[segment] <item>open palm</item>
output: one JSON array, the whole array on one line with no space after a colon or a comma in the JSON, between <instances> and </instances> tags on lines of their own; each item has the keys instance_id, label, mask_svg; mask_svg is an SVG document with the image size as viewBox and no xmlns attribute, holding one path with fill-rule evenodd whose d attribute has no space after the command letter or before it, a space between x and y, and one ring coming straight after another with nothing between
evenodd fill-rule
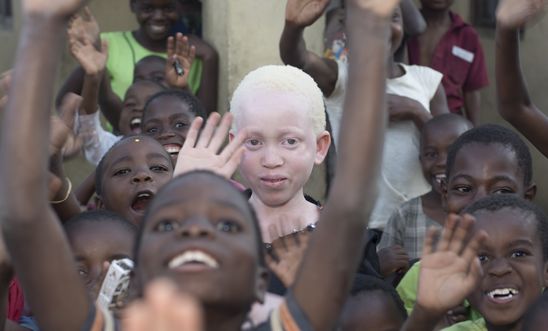
<instances>
[{"instance_id":1,"label":"open palm","mask_svg":"<svg viewBox=\"0 0 548 331\"><path fill-rule=\"evenodd\" d=\"M322 15L328 4L330 0L288 0L286 7L286 21L291 22L297 25L302 26L308 26L312 24Z\"/></svg>"},{"instance_id":2,"label":"open palm","mask_svg":"<svg viewBox=\"0 0 548 331\"><path fill-rule=\"evenodd\" d=\"M68 19L88 2L88 0L23 0L23 13L27 15L34 15L50 17L55 17L64 19Z\"/></svg>"},{"instance_id":3,"label":"open palm","mask_svg":"<svg viewBox=\"0 0 548 331\"><path fill-rule=\"evenodd\" d=\"M515 29L520 28L544 12L547 4L547 0L503 0L500 4L497 10L497 21L505 27Z\"/></svg>"},{"instance_id":4,"label":"open palm","mask_svg":"<svg viewBox=\"0 0 548 331\"><path fill-rule=\"evenodd\" d=\"M165 72L166 82L171 86L177 88L184 89L188 87L188 80L193 61L194 61L196 53L195 47L190 44L188 37L184 36L179 32L175 37L169 37L167 41L166 54L167 52L167 62ZM182 72L177 72L176 65L177 62L181 66Z\"/></svg>"}]
</instances>

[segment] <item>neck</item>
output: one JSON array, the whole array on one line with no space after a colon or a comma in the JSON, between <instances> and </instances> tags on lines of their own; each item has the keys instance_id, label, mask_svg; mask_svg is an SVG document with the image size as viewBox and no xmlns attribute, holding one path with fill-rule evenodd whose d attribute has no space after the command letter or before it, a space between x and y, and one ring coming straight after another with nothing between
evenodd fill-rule
<instances>
[{"instance_id":1,"label":"neck","mask_svg":"<svg viewBox=\"0 0 548 331\"><path fill-rule=\"evenodd\" d=\"M436 27L449 25L451 21L449 14L449 9L443 10L434 10L426 8L422 8L422 10L421 11L429 27L432 26Z\"/></svg>"},{"instance_id":2,"label":"neck","mask_svg":"<svg viewBox=\"0 0 548 331\"><path fill-rule=\"evenodd\" d=\"M404 73L402 69L399 64L395 62L393 56L390 56L389 60L387 62L387 70L389 79L392 79L397 78L403 76Z\"/></svg>"},{"instance_id":3,"label":"neck","mask_svg":"<svg viewBox=\"0 0 548 331\"><path fill-rule=\"evenodd\" d=\"M442 198L440 194L433 189L431 191L421 197L421 201L424 213L430 218L442 225L444 224L446 219L447 215L446 211L442 208Z\"/></svg>"},{"instance_id":4,"label":"neck","mask_svg":"<svg viewBox=\"0 0 548 331\"><path fill-rule=\"evenodd\" d=\"M241 331L243 325L247 317L247 313L244 314L233 311L230 309L221 309L218 307L204 307L204 315L205 319L204 322L206 331Z\"/></svg>"},{"instance_id":5,"label":"neck","mask_svg":"<svg viewBox=\"0 0 548 331\"><path fill-rule=\"evenodd\" d=\"M499 326L495 326L491 324L486 321L487 329L489 331L518 331L522 330L521 325L521 320L509 325Z\"/></svg>"},{"instance_id":6,"label":"neck","mask_svg":"<svg viewBox=\"0 0 548 331\"><path fill-rule=\"evenodd\" d=\"M138 30L133 31L133 35L136 40L146 49L150 51L157 52L166 52L166 40L150 40L142 29L138 29Z\"/></svg>"},{"instance_id":7,"label":"neck","mask_svg":"<svg viewBox=\"0 0 548 331\"><path fill-rule=\"evenodd\" d=\"M270 206L263 203L254 192L249 200L256 212L260 223L263 241L269 243L282 236L292 233L295 229L300 230L304 228L309 224L317 222L319 216L317 206L307 201L304 196L302 188L294 196L294 197L282 205L276 206Z\"/></svg>"}]
</instances>

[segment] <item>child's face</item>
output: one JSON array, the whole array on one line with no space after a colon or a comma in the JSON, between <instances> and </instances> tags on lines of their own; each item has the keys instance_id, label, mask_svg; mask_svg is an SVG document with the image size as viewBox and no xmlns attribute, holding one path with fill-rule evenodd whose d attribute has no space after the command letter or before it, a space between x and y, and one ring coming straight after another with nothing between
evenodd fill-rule
<instances>
[{"instance_id":1,"label":"child's face","mask_svg":"<svg viewBox=\"0 0 548 331\"><path fill-rule=\"evenodd\" d=\"M481 211L475 214L477 220L476 224L477 228L485 231L488 235L479 252L479 256L483 270L483 277L479 287L470 297L471 304L479 311L488 323L494 326L512 325L520 320L530 305L534 303L541 294L547 278L548 272L543 258L542 245L537 228L537 221L534 216L527 215L521 210L507 208L497 211Z\"/></svg>"},{"instance_id":2,"label":"child's face","mask_svg":"<svg viewBox=\"0 0 548 331\"><path fill-rule=\"evenodd\" d=\"M146 112L143 116L143 128L144 134L148 135L159 141L171 157L174 164L176 163L179 152L185 142L189 127L195 118L195 114L190 109L188 105L176 97L170 96L154 99L149 105Z\"/></svg>"},{"instance_id":3,"label":"child's face","mask_svg":"<svg viewBox=\"0 0 548 331\"><path fill-rule=\"evenodd\" d=\"M309 178L314 165L322 162L329 146L330 138L328 133L315 134L308 111L308 103L303 97L293 93L257 90L253 95L246 98L241 105L241 112L236 119L238 129L246 129L248 136L245 145L246 149L240 167L240 173L246 180L252 190L264 204L273 207L283 205L302 192L303 187Z\"/></svg>"},{"instance_id":4,"label":"child's face","mask_svg":"<svg viewBox=\"0 0 548 331\"><path fill-rule=\"evenodd\" d=\"M391 54L393 54L397 51L401 44L403 39L403 21L401 9L399 5L395 10L392 16L391 23L391 33L390 42Z\"/></svg>"},{"instance_id":5,"label":"child's face","mask_svg":"<svg viewBox=\"0 0 548 331\"><path fill-rule=\"evenodd\" d=\"M125 97L122 110L120 114L119 127L121 133L125 136L132 134L137 134L141 133L141 125L144 107L149 98L155 94L161 91L161 87L149 82L139 81L131 86L128 90Z\"/></svg>"},{"instance_id":6,"label":"child's face","mask_svg":"<svg viewBox=\"0 0 548 331\"><path fill-rule=\"evenodd\" d=\"M431 184L434 191L440 194L442 193L441 183L445 181L446 177L446 172L447 152L450 145L463 133L469 128L459 122L457 123L441 123L437 125L426 126L423 130L421 137L420 158L424 178Z\"/></svg>"},{"instance_id":7,"label":"child's face","mask_svg":"<svg viewBox=\"0 0 548 331\"><path fill-rule=\"evenodd\" d=\"M131 4L131 8L135 15L140 26L146 37L150 38L153 41L159 41L167 39L180 16L177 0L132 0Z\"/></svg>"},{"instance_id":8,"label":"child's face","mask_svg":"<svg viewBox=\"0 0 548 331\"><path fill-rule=\"evenodd\" d=\"M167 187L154 201L150 207L149 216L144 225L137 268L138 275L144 284L156 277L166 277L172 279L186 292L198 298L205 306L230 307L231 312L237 309L244 311L259 297L257 290L266 287L266 273L258 265L259 254L257 234L253 224L251 212L243 195L237 193L232 185L210 175L195 174Z\"/></svg>"},{"instance_id":9,"label":"child's face","mask_svg":"<svg viewBox=\"0 0 548 331\"><path fill-rule=\"evenodd\" d=\"M145 80L149 80L157 82L161 84L165 84L165 64L158 60L150 60L152 61L147 61L143 63L139 62L135 67L134 72L134 81Z\"/></svg>"},{"instance_id":10,"label":"child's face","mask_svg":"<svg viewBox=\"0 0 548 331\"><path fill-rule=\"evenodd\" d=\"M453 4L454 0L421 0L421 4L423 8L424 8L432 10L446 10L450 8Z\"/></svg>"},{"instance_id":11,"label":"child's face","mask_svg":"<svg viewBox=\"0 0 548 331\"><path fill-rule=\"evenodd\" d=\"M447 183L443 185L445 207L447 212L459 213L463 208L480 199L491 194L503 194L512 193L530 200L534 197L535 190L533 185L526 187L524 183L524 178L515 153L501 144L486 144L472 143L462 147L456 156L453 168L447 179Z\"/></svg>"},{"instance_id":12,"label":"child's face","mask_svg":"<svg viewBox=\"0 0 548 331\"><path fill-rule=\"evenodd\" d=\"M173 167L169 156L158 142L151 138L145 137L135 137L127 140L119 144L107 154L104 164L102 181L103 187L100 202L105 209L116 212L137 225L141 223L146 207L158 190L172 178Z\"/></svg>"},{"instance_id":13,"label":"child's face","mask_svg":"<svg viewBox=\"0 0 548 331\"><path fill-rule=\"evenodd\" d=\"M85 283L89 294L94 301L97 298L103 281L108 270L108 263L114 260L125 258L131 258L135 234L122 224L113 221L91 222L84 221L76 224L67 230L67 237L70 243L77 265L78 271Z\"/></svg>"},{"instance_id":14,"label":"child's face","mask_svg":"<svg viewBox=\"0 0 548 331\"><path fill-rule=\"evenodd\" d=\"M397 309L392 299L389 295L379 290L375 291L370 291L348 300L341 316L341 327L338 331L399 331L405 321L402 315Z\"/></svg>"}]
</instances>

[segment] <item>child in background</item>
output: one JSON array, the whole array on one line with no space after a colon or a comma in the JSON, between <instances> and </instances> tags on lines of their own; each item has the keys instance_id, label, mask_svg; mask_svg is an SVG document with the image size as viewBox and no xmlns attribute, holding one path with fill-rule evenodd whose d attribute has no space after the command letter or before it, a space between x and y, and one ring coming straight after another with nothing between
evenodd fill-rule
<instances>
[{"instance_id":1,"label":"child in background","mask_svg":"<svg viewBox=\"0 0 548 331\"><path fill-rule=\"evenodd\" d=\"M358 275L354 281L353 287L342 312L338 331L376 331L380 330L389 331L399 331L407 318L407 312L395 289L389 284L375 277Z\"/></svg>"},{"instance_id":2,"label":"child in background","mask_svg":"<svg viewBox=\"0 0 548 331\"><path fill-rule=\"evenodd\" d=\"M395 209L404 202L428 192L431 188L422 176L418 158L419 150L419 128L433 116L448 112L447 105L441 84L442 75L429 68L403 65L394 61L394 54L402 42L403 35L402 12L398 6L392 18L391 35L386 38L391 46L391 52L387 57L389 71L387 87L390 122L385 143L383 158L382 174L378 184L379 188L379 197L370 224L371 228L382 229ZM343 61L336 61L320 57L307 50L303 35L304 29L315 22L322 14L329 1L325 0L308 1L298 0L289 0L287 4L285 25L280 41L280 55L284 62L302 69L313 77L326 99L326 107L333 130L334 143L339 146L337 138L339 131L340 116L346 91L348 87L346 78L349 73L347 63Z\"/></svg>"},{"instance_id":3,"label":"child in background","mask_svg":"<svg viewBox=\"0 0 548 331\"><path fill-rule=\"evenodd\" d=\"M387 276L398 270L407 266L410 260L420 259L423 244L427 230L431 227L441 228L447 216L442 204L442 185L446 178L446 172L447 152L451 144L463 133L472 128L471 123L462 117L454 114L445 114L434 118L425 124L421 133L420 160L424 178L432 185L432 190L428 193L405 203L392 214L384 230L378 247L382 273ZM401 257L394 261L395 256Z\"/></svg>"},{"instance_id":4,"label":"child in background","mask_svg":"<svg viewBox=\"0 0 548 331\"><path fill-rule=\"evenodd\" d=\"M500 2L497 12L496 49L496 73L498 110L501 116L518 130L543 154L548 158L548 136L546 132L548 128L548 116L541 111L532 101L520 66L519 49L520 49L519 32L527 23L532 23L537 18L544 14L547 2L542 0L505 1Z\"/></svg>"},{"instance_id":5,"label":"child in background","mask_svg":"<svg viewBox=\"0 0 548 331\"><path fill-rule=\"evenodd\" d=\"M444 75L442 82L446 93L448 105L451 112L463 115L474 125L478 125L481 102L480 95L480 90L488 85L488 75L483 51L478 34L472 26L464 22L461 17L450 9L455 0L421 0L422 7L421 11L427 23L427 27L424 33L409 39L408 48L409 63L431 67Z\"/></svg>"},{"instance_id":6,"label":"child in background","mask_svg":"<svg viewBox=\"0 0 548 331\"><path fill-rule=\"evenodd\" d=\"M89 330L93 324L100 330L107 315L97 311L88 298L73 267L72 256L55 215L51 213L45 199L47 188L45 181L47 154L43 152L47 140L50 90L45 91L27 83L53 80L62 46L60 32L68 19L81 4L79 0L51 0L46 4L38 0L25 0L23 4L24 25L15 70L13 93L5 112L8 123L21 123L17 129L4 123L1 131L0 149L4 155L15 155L0 160L2 226L8 250L14 260L16 272L23 275L22 283L37 318L44 330ZM280 309L274 313L270 323L257 328L291 330L297 325L300 329L324 331L334 327L348 291L360 256L362 233L373 205L375 186L386 116L384 109L384 91L386 40L389 18L398 1L354 0L348 3L349 36L356 56L350 60L350 67L357 74L350 77L353 88L349 94L343 122L343 131L338 175L334 181L332 195L326 206L295 283ZM137 276L142 287L160 276L174 280L178 289L188 291L203 304L207 328L212 330L239 331L251 304L261 298L266 286L261 239L257 221L249 204L228 181L211 173L197 172L179 177L164 187L149 208L136 248ZM30 145L21 159L16 142ZM317 289L330 287L330 300L325 300L325 294ZM11 196L6 192L13 187L18 187ZM41 39L30 42L39 31ZM339 243L331 247L324 244L329 241ZM57 268L51 268L50 262L55 259ZM367 74L370 80L359 80ZM39 52L42 56L30 61ZM353 152L359 147L363 153Z\"/></svg>"},{"instance_id":7,"label":"child in background","mask_svg":"<svg viewBox=\"0 0 548 331\"><path fill-rule=\"evenodd\" d=\"M166 81L165 77L166 59L162 57L154 55L150 55L142 59L135 65L134 72L134 78L133 82L141 80L151 80L165 85ZM167 84L165 87L168 88Z\"/></svg>"}]
</instances>

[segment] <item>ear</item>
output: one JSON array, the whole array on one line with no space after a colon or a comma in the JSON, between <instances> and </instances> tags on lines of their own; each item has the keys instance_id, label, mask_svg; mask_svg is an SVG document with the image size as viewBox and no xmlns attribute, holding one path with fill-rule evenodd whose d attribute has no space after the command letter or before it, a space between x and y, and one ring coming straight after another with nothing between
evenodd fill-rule
<instances>
[{"instance_id":1,"label":"ear","mask_svg":"<svg viewBox=\"0 0 548 331\"><path fill-rule=\"evenodd\" d=\"M262 304L264 302L268 287L269 274L267 269L264 267L260 267L260 265L257 269L257 272L255 284L255 298L258 302Z\"/></svg>"},{"instance_id":2,"label":"ear","mask_svg":"<svg viewBox=\"0 0 548 331\"><path fill-rule=\"evenodd\" d=\"M316 165L321 164L324 160L329 150L329 148L331 144L331 136L328 131L324 131L318 135L316 139L316 152L315 163Z\"/></svg>"},{"instance_id":3,"label":"ear","mask_svg":"<svg viewBox=\"0 0 548 331\"><path fill-rule=\"evenodd\" d=\"M537 191L537 187L535 183L531 183L531 184L526 190L524 196L525 199L530 201L534 200Z\"/></svg>"}]
</instances>

